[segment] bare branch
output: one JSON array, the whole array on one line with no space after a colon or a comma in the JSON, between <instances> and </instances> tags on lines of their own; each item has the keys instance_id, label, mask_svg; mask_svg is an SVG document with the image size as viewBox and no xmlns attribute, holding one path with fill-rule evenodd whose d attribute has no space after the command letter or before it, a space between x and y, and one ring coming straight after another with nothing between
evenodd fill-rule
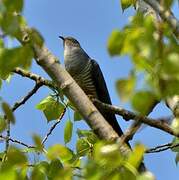
<instances>
[{"instance_id":1,"label":"bare branch","mask_svg":"<svg viewBox=\"0 0 179 180\"><path fill-rule=\"evenodd\" d=\"M28 71L24 70L20 68L15 68L15 70L13 70L13 72L22 76L22 77L26 77L36 82L38 82L42 84L43 85L53 88L57 88L55 84L51 81L44 78L38 75Z\"/></svg>"},{"instance_id":2,"label":"bare branch","mask_svg":"<svg viewBox=\"0 0 179 180\"><path fill-rule=\"evenodd\" d=\"M132 140L135 134L140 128L142 124L142 122L137 119L136 120L136 121L132 123L132 124L126 131L122 137L122 139L125 141L123 142L127 142L127 140ZM158 101L157 101L153 102L153 103L150 108L146 114L146 116L152 112L154 108L158 103Z\"/></svg>"},{"instance_id":3,"label":"bare branch","mask_svg":"<svg viewBox=\"0 0 179 180\"><path fill-rule=\"evenodd\" d=\"M134 135L140 128L142 124L142 123L138 121L134 121L130 127L128 128L127 129L124 133L121 138L122 140L122 142L127 142L131 140L132 140L132 139Z\"/></svg>"},{"instance_id":4,"label":"bare branch","mask_svg":"<svg viewBox=\"0 0 179 180\"><path fill-rule=\"evenodd\" d=\"M66 109L65 107L59 118L53 125L49 130L46 135L42 141L42 145L45 145L43 144L47 141L48 137L52 134L52 132L55 128L61 121L61 120L65 114L66 110Z\"/></svg>"},{"instance_id":5,"label":"bare branch","mask_svg":"<svg viewBox=\"0 0 179 180\"><path fill-rule=\"evenodd\" d=\"M8 139L8 140L12 142L15 143L19 144L28 148L35 148L35 146L32 146L25 143L21 141L15 139L9 138ZM7 137L6 137L2 135L0 135L0 138L4 140L7 140Z\"/></svg>"},{"instance_id":6,"label":"bare branch","mask_svg":"<svg viewBox=\"0 0 179 180\"><path fill-rule=\"evenodd\" d=\"M13 107L12 106L12 111L14 111L22 105L25 104L26 101L34 95L43 84L41 82L37 82L32 90L29 92L28 93L25 97L23 97L21 101L15 103Z\"/></svg>"},{"instance_id":7,"label":"bare branch","mask_svg":"<svg viewBox=\"0 0 179 180\"><path fill-rule=\"evenodd\" d=\"M155 153L160 152L171 149L177 147L179 147L179 143L175 144L171 143L167 143L167 144L162 145L154 147L154 148L147 149L145 153Z\"/></svg>"},{"instance_id":8,"label":"bare branch","mask_svg":"<svg viewBox=\"0 0 179 180\"><path fill-rule=\"evenodd\" d=\"M122 108L116 107L118 106L114 106L107 104L103 103L100 101L96 99L93 99L93 102L98 105L107 110L114 113L115 114L117 114L123 117L126 121L131 120L133 120L141 122L150 126L161 130L177 137L179 137L179 134L175 133L165 121L157 121L156 119L150 118L149 118L145 116L138 115L133 112L126 110Z\"/></svg>"}]
</instances>

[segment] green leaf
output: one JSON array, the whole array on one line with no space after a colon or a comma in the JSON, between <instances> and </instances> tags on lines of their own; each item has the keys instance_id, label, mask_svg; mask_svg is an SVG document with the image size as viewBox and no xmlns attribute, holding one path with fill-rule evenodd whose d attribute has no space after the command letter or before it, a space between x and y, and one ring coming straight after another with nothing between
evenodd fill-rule
<instances>
[{"instance_id":1,"label":"green leaf","mask_svg":"<svg viewBox=\"0 0 179 180\"><path fill-rule=\"evenodd\" d=\"M148 91L138 91L132 98L132 105L135 110L139 112L143 115L147 115L156 103L157 99L157 97L152 92Z\"/></svg>"},{"instance_id":2,"label":"green leaf","mask_svg":"<svg viewBox=\"0 0 179 180\"><path fill-rule=\"evenodd\" d=\"M77 133L79 138L81 138L86 137L89 143L94 144L97 142L98 138L97 137L92 130L83 130L77 129Z\"/></svg>"},{"instance_id":3,"label":"green leaf","mask_svg":"<svg viewBox=\"0 0 179 180\"><path fill-rule=\"evenodd\" d=\"M139 145L136 145L131 153L128 158L127 162L131 165L137 169L139 166L143 158L143 156L145 151L145 147L141 144L137 144Z\"/></svg>"},{"instance_id":4,"label":"green leaf","mask_svg":"<svg viewBox=\"0 0 179 180\"><path fill-rule=\"evenodd\" d=\"M16 171L14 169L10 169L9 167L9 169L0 173L0 179L4 179L5 180L6 179L11 180L15 180L17 176L16 175Z\"/></svg>"},{"instance_id":5,"label":"green leaf","mask_svg":"<svg viewBox=\"0 0 179 180\"><path fill-rule=\"evenodd\" d=\"M63 111L64 111L65 106L61 103L56 101L52 96L47 96L46 98L42 100L39 104L36 105L36 108L42 111L43 111L44 114L47 119L48 122L52 120L58 119Z\"/></svg>"},{"instance_id":6,"label":"green leaf","mask_svg":"<svg viewBox=\"0 0 179 180\"><path fill-rule=\"evenodd\" d=\"M121 49L122 49L125 37L124 33L123 33L118 30L114 30L110 36L109 40L108 41L108 51L111 56L120 55L121 53Z\"/></svg>"},{"instance_id":7,"label":"green leaf","mask_svg":"<svg viewBox=\"0 0 179 180\"><path fill-rule=\"evenodd\" d=\"M156 180L155 176L151 173L152 172L147 171L143 173L142 173L139 175L138 175L136 180Z\"/></svg>"},{"instance_id":8,"label":"green leaf","mask_svg":"<svg viewBox=\"0 0 179 180\"><path fill-rule=\"evenodd\" d=\"M63 167L63 166L59 159L56 159L52 160L49 166L48 172L46 173L48 173L48 177L52 178L56 177L56 176L58 173Z\"/></svg>"},{"instance_id":9,"label":"green leaf","mask_svg":"<svg viewBox=\"0 0 179 180\"><path fill-rule=\"evenodd\" d=\"M36 149L37 150L41 152L42 152L44 147L43 146L42 141L40 137L41 136L39 136L35 134L33 135L33 139Z\"/></svg>"},{"instance_id":10,"label":"green leaf","mask_svg":"<svg viewBox=\"0 0 179 180\"><path fill-rule=\"evenodd\" d=\"M15 118L11 108L10 107L6 102L3 102L2 105L2 109L8 120L13 124L15 124Z\"/></svg>"},{"instance_id":11,"label":"green leaf","mask_svg":"<svg viewBox=\"0 0 179 180\"><path fill-rule=\"evenodd\" d=\"M164 6L167 10L170 9L170 8L172 5L174 1L172 0L164 0L163 2Z\"/></svg>"},{"instance_id":12,"label":"green leaf","mask_svg":"<svg viewBox=\"0 0 179 180\"><path fill-rule=\"evenodd\" d=\"M179 143L179 138L175 137L174 136L172 143L174 145L178 145ZM179 146L173 148L171 148L171 151L175 152L179 152Z\"/></svg>"},{"instance_id":13,"label":"green leaf","mask_svg":"<svg viewBox=\"0 0 179 180\"><path fill-rule=\"evenodd\" d=\"M76 150L78 155L81 156L86 156L84 155L88 154L88 152L89 152L91 148L90 144L87 140L86 138L80 138L82 139L78 139L76 146Z\"/></svg>"},{"instance_id":14,"label":"green leaf","mask_svg":"<svg viewBox=\"0 0 179 180\"><path fill-rule=\"evenodd\" d=\"M66 123L64 131L64 138L65 144L69 142L70 142L72 135L73 128L73 124L69 119Z\"/></svg>"},{"instance_id":15,"label":"green leaf","mask_svg":"<svg viewBox=\"0 0 179 180\"><path fill-rule=\"evenodd\" d=\"M7 124L5 120L1 115L0 118L0 133L2 133L6 128Z\"/></svg>"},{"instance_id":16,"label":"green leaf","mask_svg":"<svg viewBox=\"0 0 179 180\"><path fill-rule=\"evenodd\" d=\"M12 0L14 1L10 0L3 0L3 2L5 6L6 7L8 12L10 11L11 12L17 12L17 13L22 11L23 7L23 0Z\"/></svg>"},{"instance_id":17,"label":"green leaf","mask_svg":"<svg viewBox=\"0 0 179 180\"><path fill-rule=\"evenodd\" d=\"M119 150L119 145L115 143L105 143L100 141L94 145L94 158L95 160L100 166L109 167L109 169L117 168L117 167L121 166L124 162L124 157ZM115 158L115 162L114 160Z\"/></svg>"},{"instance_id":18,"label":"green leaf","mask_svg":"<svg viewBox=\"0 0 179 180\"><path fill-rule=\"evenodd\" d=\"M79 112L75 111L74 112L74 121L79 121L83 119Z\"/></svg>"},{"instance_id":19,"label":"green leaf","mask_svg":"<svg viewBox=\"0 0 179 180\"><path fill-rule=\"evenodd\" d=\"M7 34L11 35L12 36L18 37L19 34L21 34L21 27L25 26L24 25L24 21L23 17L18 15L18 17L16 14L16 17L13 13L7 12L4 16L0 22L1 27L3 31Z\"/></svg>"},{"instance_id":20,"label":"green leaf","mask_svg":"<svg viewBox=\"0 0 179 180\"><path fill-rule=\"evenodd\" d=\"M10 147L7 154L8 162L12 165L16 165L21 166L26 165L28 161L27 160L27 156L26 158L25 154L15 147Z\"/></svg>"},{"instance_id":21,"label":"green leaf","mask_svg":"<svg viewBox=\"0 0 179 180\"><path fill-rule=\"evenodd\" d=\"M135 5L135 1L137 0L121 0L121 6L123 11L132 5Z\"/></svg>"},{"instance_id":22,"label":"green leaf","mask_svg":"<svg viewBox=\"0 0 179 180\"><path fill-rule=\"evenodd\" d=\"M131 76L127 79L121 79L117 80L116 84L116 88L121 100L124 102L129 100L132 95L134 91L136 80L135 81L135 76Z\"/></svg>"},{"instance_id":23,"label":"green leaf","mask_svg":"<svg viewBox=\"0 0 179 180\"><path fill-rule=\"evenodd\" d=\"M60 158L62 162L65 162L69 160L73 157L73 153L70 149L59 144L55 144L57 145L52 146L48 149L47 156L47 158L51 160L55 159Z\"/></svg>"},{"instance_id":24,"label":"green leaf","mask_svg":"<svg viewBox=\"0 0 179 180\"><path fill-rule=\"evenodd\" d=\"M42 167L36 167L34 168L33 169L33 170L31 174L30 179L37 180L46 180L47 178L46 177L46 173Z\"/></svg>"},{"instance_id":25,"label":"green leaf","mask_svg":"<svg viewBox=\"0 0 179 180\"><path fill-rule=\"evenodd\" d=\"M3 50L0 54L0 77L3 79L7 79L9 75L12 71L15 68L19 66L27 69L28 68L30 67L32 58L33 58L33 52L30 46L26 45L24 46L22 46L10 49L3 49Z\"/></svg>"},{"instance_id":26,"label":"green leaf","mask_svg":"<svg viewBox=\"0 0 179 180\"><path fill-rule=\"evenodd\" d=\"M178 165L179 159L179 153L177 153L175 158L175 162L177 166Z\"/></svg>"},{"instance_id":27,"label":"green leaf","mask_svg":"<svg viewBox=\"0 0 179 180\"><path fill-rule=\"evenodd\" d=\"M172 120L171 127L175 133L179 133L179 118L177 118L179 117L175 118Z\"/></svg>"},{"instance_id":28,"label":"green leaf","mask_svg":"<svg viewBox=\"0 0 179 180\"><path fill-rule=\"evenodd\" d=\"M31 44L35 44L41 47L43 44L44 40L42 36L36 29L32 28L31 28L29 33L30 41L33 43Z\"/></svg>"}]
</instances>

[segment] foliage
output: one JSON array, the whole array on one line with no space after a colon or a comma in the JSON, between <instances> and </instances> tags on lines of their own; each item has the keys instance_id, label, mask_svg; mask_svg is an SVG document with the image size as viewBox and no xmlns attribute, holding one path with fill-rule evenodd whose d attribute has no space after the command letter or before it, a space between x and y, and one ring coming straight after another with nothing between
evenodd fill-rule
<instances>
[{"instance_id":1,"label":"foliage","mask_svg":"<svg viewBox=\"0 0 179 180\"><path fill-rule=\"evenodd\" d=\"M139 175L138 169L145 153L145 147L141 144L136 144L134 151L125 156L119 151L120 147L119 143L105 142L99 139L92 131L78 129L76 133L78 137L75 146L76 148L71 149L66 145L71 141L73 134L73 124L83 119L74 106L69 102L64 105L63 99L49 95L36 105L37 109L43 112L48 122L53 121L57 122L62 119L59 119L64 112L65 108L70 108L74 113L74 121L68 119L64 128L64 138L65 146L61 144L54 144L46 149L41 138L38 134L33 135L34 147L28 147L26 152L24 149L15 146L11 146L7 152L0 152L0 179L6 179L10 180L21 179L51 179L67 179L80 178L93 180L97 179L130 180L152 180L155 178L148 172ZM134 65L128 77L122 79L118 79L116 83L116 88L121 100L130 102L134 110L142 115L146 115L157 101L164 100L179 93L179 52L179 48L177 40L175 39L169 26L164 22L160 22L157 26L153 17L149 16L144 17L142 14L138 13L132 17L130 22L121 30L116 29L112 33L108 42L108 50L111 56L117 56L128 55ZM22 30L27 28L27 23L24 17L20 15L23 9L24 0L2 0L0 3L0 28L3 34L8 38L14 38L20 41L23 39L25 43L12 48L7 48L2 37L0 40L0 88L1 88L3 80L7 80L17 66L28 70L31 66L31 62L34 56L33 49L33 43L43 46L43 38L37 30L33 28L27 30L28 33L24 35ZM0 133L4 133L7 128L7 123L15 124L15 117L13 113L13 109L3 100L1 106L3 115L0 115ZM121 4L123 11L131 6L135 6L137 0L121 0ZM29 160L30 152L41 155L41 160L32 162ZM177 132L179 132L179 121L177 116L173 121L171 127ZM171 150L176 153L176 164L179 160L179 149L176 147ZM171 6L173 1L170 0L163 3L167 9ZM143 82L142 88L139 88L138 84L141 77ZM178 143L178 138L174 138L173 143L174 145Z\"/></svg>"}]
</instances>

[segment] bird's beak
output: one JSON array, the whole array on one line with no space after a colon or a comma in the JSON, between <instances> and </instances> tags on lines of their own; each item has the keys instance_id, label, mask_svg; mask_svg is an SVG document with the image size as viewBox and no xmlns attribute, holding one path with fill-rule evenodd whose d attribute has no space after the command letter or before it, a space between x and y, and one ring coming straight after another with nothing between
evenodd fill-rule
<instances>
[{"instance_id":1,"label":"bird's beak","mask_svg":"<svg viewBox=\"0 0 179 180\"><path fill-rule=\"evenodd\" d=\"M66 39L62 36L60 36L58 37L64 41Z\"/></svg>"}]
</instances>

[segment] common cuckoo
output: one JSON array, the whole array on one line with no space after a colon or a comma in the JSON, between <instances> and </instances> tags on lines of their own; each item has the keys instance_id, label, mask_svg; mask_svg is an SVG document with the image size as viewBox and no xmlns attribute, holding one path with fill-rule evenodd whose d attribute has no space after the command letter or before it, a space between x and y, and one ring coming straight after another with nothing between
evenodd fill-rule
<instances>
[{"instance_id":1,"label":"common cuckoo","mask_svg":"<svg viewBox=\"0 0 179 180\"><path fill-rule=\"evenodd\" d=\"M83 49L78 41L72 37L66 37L58 36L63 40L64 50L64 56L65 68L87 95L91 97L96 98L102 102L104 103L111 104L111 100L109 94L102 72L97 62L89 57L88 55ZM97 108L103 116L117 133L120 137L123 133L118 123L114 114L110 113L99 107L97 107Z\"/></svg>"}]
</instances>

